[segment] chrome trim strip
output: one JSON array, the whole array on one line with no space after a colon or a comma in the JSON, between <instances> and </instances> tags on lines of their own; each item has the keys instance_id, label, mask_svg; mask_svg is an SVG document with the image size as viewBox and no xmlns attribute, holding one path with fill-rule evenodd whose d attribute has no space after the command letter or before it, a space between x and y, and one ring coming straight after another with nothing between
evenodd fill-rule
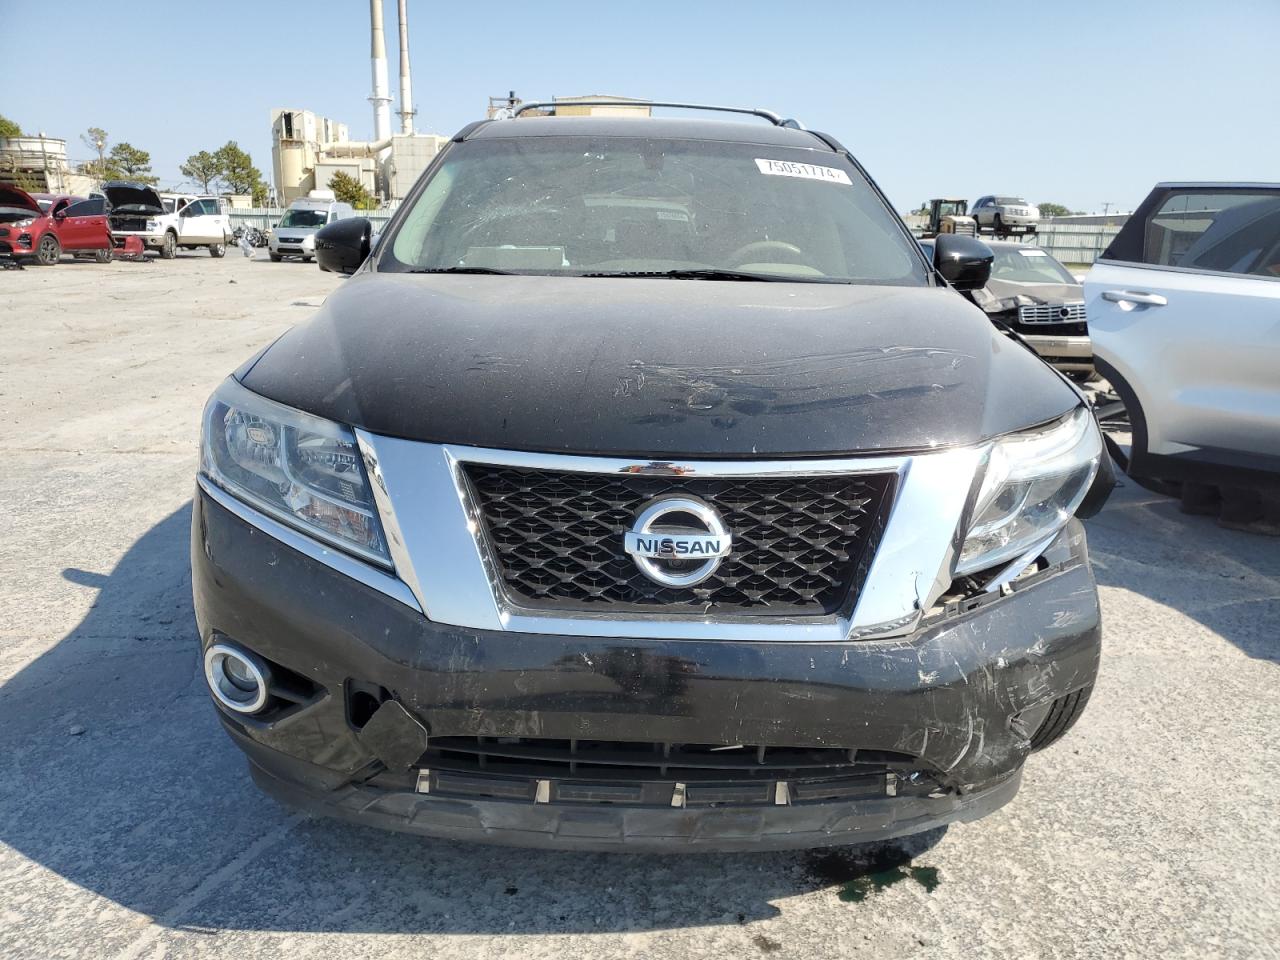
<instances>
[{"instance_id":1,"label":"chrome trim strip","mask_svg":"<svg viewBox=\"0 0 1280 960\"><path fill-rule=\"evenodd\" d=\"M1280 277L1224 271L1201 268L1182 267L1099 258L1094 263L1110 266L1114 266L1159 272L1238 279L1244 281L1263 281L1273 283L1280 282Z\"/></svg>"},{"instance_id":2,"label":"chrome trim strip","mask_svg":"<svg viewBox=\"0 0 1280 960\"><path fill-rule=\"evenodd\" d=\"M287 546L421 613L422 609L413 591L402 581L378 568L325 545L283 524L223 490L202 473L196 478L200 489L219 505L244 521Z\"/></svg>"}]
</instances>

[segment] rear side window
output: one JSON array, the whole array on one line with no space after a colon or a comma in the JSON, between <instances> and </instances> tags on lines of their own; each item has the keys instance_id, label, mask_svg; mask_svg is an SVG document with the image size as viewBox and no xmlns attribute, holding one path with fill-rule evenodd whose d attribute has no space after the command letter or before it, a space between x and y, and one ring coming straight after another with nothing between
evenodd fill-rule
<instances>
[{"instance_id":1,"label":"rear side window","mask_svg":"<svg viewBox=\"0 0 1280 960\"><path fill-rule=\"evenodd\" d=\"M1233 191L1188 190L1169 192L1144 219L1140 261L1150 265L1269 277L1280 277L1280 190Z\"/></svg>"}]
</instances>

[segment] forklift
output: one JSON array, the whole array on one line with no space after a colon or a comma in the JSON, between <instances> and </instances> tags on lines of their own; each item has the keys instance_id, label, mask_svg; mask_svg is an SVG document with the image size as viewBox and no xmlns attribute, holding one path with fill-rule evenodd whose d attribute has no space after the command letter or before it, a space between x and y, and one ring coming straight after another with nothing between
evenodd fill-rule
<instances>
[{"instance_id":1,"label":"forklift","mask_svg":"<svg viewBox=\"0 0 1280 960\"><path fill-rule=\"evenodd\" d=\"M930 201L928 225L922 238L931 238L943 233L949 233L977 237L977 225L975 219L967 215L967 201L962 199L946 198L935 198Z\"/></svg>"}]
</instances>

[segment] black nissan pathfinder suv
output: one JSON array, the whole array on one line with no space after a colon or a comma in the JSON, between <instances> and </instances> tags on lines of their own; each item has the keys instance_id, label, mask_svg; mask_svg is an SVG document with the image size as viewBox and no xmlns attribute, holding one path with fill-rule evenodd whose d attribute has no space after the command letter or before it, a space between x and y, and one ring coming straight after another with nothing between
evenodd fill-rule
<instances>
[{"instance_id":1,"label":"black nissan pathfinder suv","mask_svg":"<svg viewBox=\"0 0 1280 960\"><path fill-rule=\"evenodd\" d=\"M375 242L366 219L341 220L317 235L320 266L352 275L313 318L287 332L223 382L206 407L192 540L193 581L205 675L223 726L248 756L256 782L286 803L372 824L436 836L551 847L760 850L880 839L983 816L1014 797L1027 754L1060 737L1085 707L1099 663L1099 608L1079 516L1101 504L1110 474L1095 420L1078 391L956 292L985 282L991 251L972 238L940 235L930 262L861 167L838 142L762 111L745 121L615 117L505 118L467 126L443 150Z\"/></svg>"}]
</instances>

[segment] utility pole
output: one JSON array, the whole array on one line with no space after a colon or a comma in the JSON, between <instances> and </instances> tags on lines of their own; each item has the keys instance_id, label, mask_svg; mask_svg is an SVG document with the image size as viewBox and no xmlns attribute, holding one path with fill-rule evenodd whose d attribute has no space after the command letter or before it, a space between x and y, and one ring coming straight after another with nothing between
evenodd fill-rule
<instances>
[{"instance_id":1,"label":"utility pole","mask_svg":"<svg viewBox=\"0 0 1280 960\"><path fill-rule=\"evenodd\" d=\"M1103 213L1104 217L1108 215L1110 206L1114 205L1113 202L1103 202Z\"/></svg>"}]
</instances>

